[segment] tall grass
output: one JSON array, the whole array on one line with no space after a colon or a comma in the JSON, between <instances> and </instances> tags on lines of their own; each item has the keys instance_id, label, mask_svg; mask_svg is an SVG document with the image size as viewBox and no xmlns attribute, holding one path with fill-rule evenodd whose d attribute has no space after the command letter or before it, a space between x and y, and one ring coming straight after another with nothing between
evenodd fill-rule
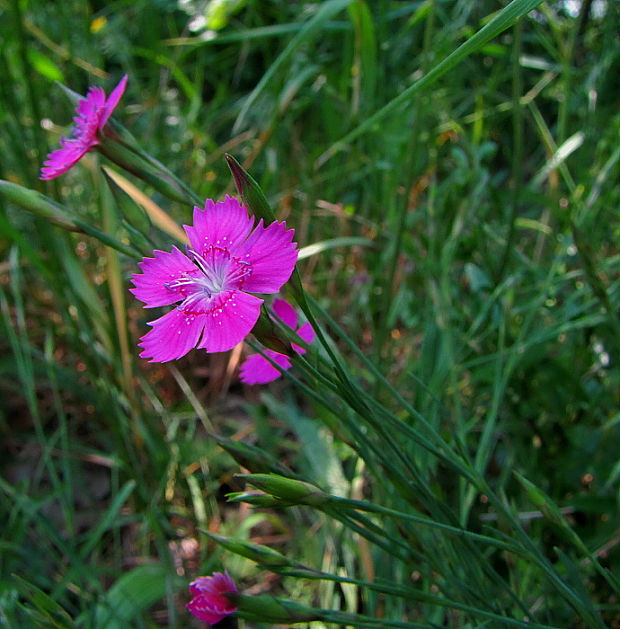
<instances>
[{"instance_id":1,"label":"tall grass","mask_svg":"<svg viewBox=\"0 0 620 629\"><path fill-rule=\"evenodd\" d=\"M611 627L620 617L613 576L618 574L619 387L618 254L618 4L583 2L576 16L564 2L387 1L245 2L210 31L193 29L200 5L141 1L100 6L74 0L58 4L0 2L4 80L0 82L0 177L58 199L70 214L73 234L0 198L0 287L1 495L0 618L6 626L192 626L182 605L188 580L224 566L249 593L270 593L318 608L422 626L514 626L527 618L541 627ZM237 383L238 352L209 356L196 351L172 366L144 364L135 346L146 317L125 289L138 252L169 248L177 233L171 223L190 222L191 202L174 201L136 179L119 185L118 168L93 153L63 178L47 184L36 179L43 158L70 120L71 105L54 80L80 92L127 72L131 82L116 116L149 154L168 166L197 196L218 198L234 189L223 154L232 153L257 179L276 213L294 227L303 252L301 279L336 356L346 367L351 390L310 357L283 381L260 390ZM344 501L321 508L257 509L223 499L227 491L245 491L231 445L207 432L258 446L277 460L255 470L249 453L242 469L308 479ZM322 576L291 566L270 571L220 549L205 531L274 548ZM85 223L110 236L124 254L83 233ZM376 434L391 444L390 458L376 447ZM403 465L417 482L396 484ZM448 449L470 465L468 481ZM132 185L146 192L151 204L139 199ZM528 14L511 27L515 9ZM375 503L398 513L372 512ZM513 552L517 542L532 554Z\"/></svg>"}]
</instances>

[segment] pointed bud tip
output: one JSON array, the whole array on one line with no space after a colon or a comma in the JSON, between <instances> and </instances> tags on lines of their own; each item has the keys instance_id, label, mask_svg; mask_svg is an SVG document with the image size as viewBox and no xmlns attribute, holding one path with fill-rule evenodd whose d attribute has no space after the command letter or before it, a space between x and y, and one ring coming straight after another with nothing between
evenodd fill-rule
<instances>
[{"instance_id":1,"label":"pointed bud tip","mask_svg":"<svg viewBox=\"0 0 620 629\"><path fill-rule=\"evenodd\" d=\"M249 182L247 174L243 168L235 158L227 153L224 155L235 182L235 185L240 196L243 196L245 190Z\"/></svg>"}]
</instances>

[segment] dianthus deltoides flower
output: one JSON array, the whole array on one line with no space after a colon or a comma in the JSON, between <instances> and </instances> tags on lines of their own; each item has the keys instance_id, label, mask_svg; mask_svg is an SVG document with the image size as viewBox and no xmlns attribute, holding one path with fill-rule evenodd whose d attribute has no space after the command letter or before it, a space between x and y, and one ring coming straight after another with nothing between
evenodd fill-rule
<instances>
[{"instance_id":1,"label":"dianthus deltoides flower","mask_svg":"<svg viewBox=\"0 0 620 629\"><path fill-rule=\"evenodd\" d=\"M125 91L128 78L125 74L106 100L104 89L97 87L91 87L85 98L79 100L76 110L77 115L73 118L74 126L71 131L72 137L60 139L61 148L54 151L49 154L41 170L40 179L47 180L55 178L65 173L75 165L85 154L93 149L99 142L99 136Z\"/></svg>"},{"instance_id":2,"label":"dianthus deltoides flower","mask_svg":"<svg viewBox=\"0 0 620 629\"><path fill-rule=\"evenodd\" d=\"M193 598L187 605L187 609L200 620L209 624L215 624L237 609L224 594L229 593L237 593L237 589L231 577L226 573L215 572L212 576L198 578L189 585L190 593Z\"/></svg>"},{"instance_id":3,"label":"dianthus deltoides flower","mask_svg":"<svg viewBox=\"0 0 620 629\"><path fill-rule=\"evenodd\" d=\"M153 362L164 362L179 358L193 348L204 349L208 352L220 352L230 350L248 335L259 318L262 299L249 293L276 294L293 273L298 254L293 229L287 230L285 222L275 222L265 227L262 218L256 226L245 208L237 199L227 196L223 202L206 201L204 210L194 206L193 226L183 226L190 242L184 253L174 246L170 253L156 250L153 258L146 258L139 264L144 273L133 275L133 294L146 304L146 308L170 305L179 302L175 309L147 324L154 328L141 338L142 356Z\"/></svg>"},{"instance_id":4,"label":"dianthus deltoides flower","mask_svg":"<svg viewBox=\"0 0 620 629\"><path fill-rule=\"evenodd\" d=\"M252 354L243 363L240 370L240 380L247 384L264 384L277 379L282 375L262 354ZM294 330L297 326L298 318L296 310L286 301L282 299L275 299L272 308L277 317L286 325ZM283 369L288 370L291 366L291 361L288 356L270 349L264 349L265 354ZM308 344L312 342L316 335L310 323L304 323L295 333ZM299 354L307 353L304 348L292 342L292 349Z\"/></svg>"}]
</instances>

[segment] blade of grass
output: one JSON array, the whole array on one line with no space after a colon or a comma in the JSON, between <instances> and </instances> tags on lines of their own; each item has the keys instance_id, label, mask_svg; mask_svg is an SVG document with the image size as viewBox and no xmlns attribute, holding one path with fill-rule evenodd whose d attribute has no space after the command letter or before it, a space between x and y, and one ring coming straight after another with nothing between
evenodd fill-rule
<instances>
[{"instance_id":1,"label":"blade of grass","mask_svg":"<svg viewBox=\"0 0 620 629\"><path fill-rule=\"evenodd\" d=\"M238 133L243 124L248 113L254 103L293 54L300 46L310 40L322 27L326 21L349 5L354 0L329 0L320 4L316 14L306 22L303 27L288 44L285 49L270 65L268 69L246 100L233 126L233 133Z\"/></svg>"},{"instance_id":2,"label":"blade of grass","mask_svg":"<svg viewBox=\"0 0 620 629\"><path fill-rule=\"evenodd\" d=\"M541 4L544 0L513 0L508 6L503 9L487 24L478 31L470 38L434 67L425 75L419 79L384 106L335 143L317 159L316 168L320 167L329 159L342 150L352 141L364 133L374 128L379 121L397 110L399 106L410 101L412 97L431 85L438 79L455 67L470 55L478 51L489 41L511 26L516 21Z\"/></svg>"}]
</instances>

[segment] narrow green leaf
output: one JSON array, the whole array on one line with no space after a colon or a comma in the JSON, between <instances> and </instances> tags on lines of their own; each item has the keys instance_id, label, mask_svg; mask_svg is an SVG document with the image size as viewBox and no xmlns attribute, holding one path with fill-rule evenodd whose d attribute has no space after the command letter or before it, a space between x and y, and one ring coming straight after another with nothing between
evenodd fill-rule
<instances>
[{"instance_id":1,"label":"narrow green leaf","mask_svg":"<svg viewBox=\"0 0 620 629\"><path fill-rule=\"evenodd\" d=\"M76 627L66 610L41 589L19 576L14 574L13 578L21 592L41 615L43 620L49 623L49 625L58 629L73 629Z\"/></svg>"},{"instance_id":2,"label":"narrow green leaf","mask_svg":"<svg viewBox=\"0 0 620 629\"><path fill-rule=\"evenodd\" d=\"M120 510L128 498L136 487L135 481L129 481L118 491L109 507L99 522L95 530L89 533L86 544L82 548L80 552L80 556L85 559L95 548L103 535L110 527L114 526L115 520Z\"/></svg>"},{"instance_id":3,"label":"narrow green leaf","mask_svg":"<svg viewBox=\"0 0 620 629\"><path fill-rule=\"evenodd\" d=\"M165 595L169 576L167 569L160 565L147 565L137 567L122 575L108 591L94 610L90 626L100 629L125 629L130 626L134 626L133 621L144 611L156 601ZM81 627L87 619L83 614L79 619Z\"/></svg>"}]
</instances>

